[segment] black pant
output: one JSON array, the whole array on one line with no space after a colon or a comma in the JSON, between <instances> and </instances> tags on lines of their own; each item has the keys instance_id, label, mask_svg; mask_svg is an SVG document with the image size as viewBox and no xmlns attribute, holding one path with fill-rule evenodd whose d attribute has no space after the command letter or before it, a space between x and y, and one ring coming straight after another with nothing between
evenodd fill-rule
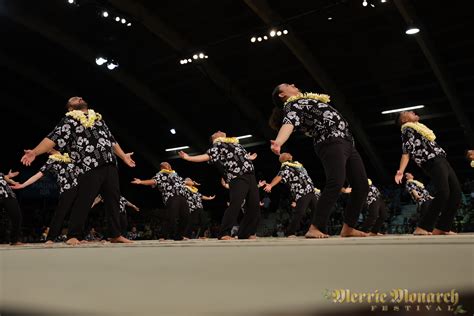
<instances>
[{"instance_id":1,"label":"black pant","mask_svg":"<svg viewBox=\"0 0 474 316\"><path fill-rule=\"evenodd\" d=\"M305 212L309 207L314 215L316 211L318 202L318 199L315 193L308 193L296 201L296 205L292 219L287 229L286 234L288 236L295 235L300 228L301 222Z\"/></svg>"},{"instance_id":2,"label":"black pant","mask_svg":"<svg viewBox=\"0 0 474 316\"><path fill-rule=\"evenodd\" d=\"M372 202L368 208L368 211L365 219L361 226L361 230L365 232L370 232L375 234L379 233L380 230L384 222L388 217L388 213L387 208L382 198L380 196L378 199Z\"/></svg>"},{"instance_id":3,"label":"black pant","mask_svg":"<svg viewBox=\"0 0 474 316\"><path fill-rule=\"evenodd\" d=\"M239 228L238 235L238 239L247 239L252 235L256 234L257 227L260 216L259 199L259 193L255 176L256 175L248 173L233 179L229 182L229 187L230 203L223 216L219 237L226 236L230 236L232 227L235 225L244 199L247 200L244 207L245 211Z\"/></svg>"},{"instance_id":4,"label":"black pant","mask_svg":"<svg viewBox=\"0 0 474 316\"><path fill-rule=\"evenodd\" d=\"M419 215L418 221L420 221L427 213L431 206L432 200L428 200L418 205L418 209Z\"/></svg>"},{"instance_id":5,"label":"black pant","mask_svg":"<svg viewBox=\"0 0 474 316\"><path fill-rule=\"evenodd\" d=\"M318 204L318 208L313 217L312 224L325 233L327 233L327 226L330 213L335 204L346 179L346 176L352 188L352 191L344 212L344 223L351 227L355 227L368 193L368 180L363 162L358 152L352 142L339 138L335 138L316 147L316 153L320 158L324 168L326 177L326 184L321 194Z\"/></svg>"},{"instance_id":6,"label":"black pant","mask_svg":"<svg viewBox=\"0 0 474 316\"><path fill-rule=\"evenodd\" d=\"M71 209L75 201L77 194L78 186L65 191L60 195L57 206L54 213L49 226L49 232L47 238L47 240L53 241L59 236L61 232L62 226L66 217L71 211Z\"/></svg>"},{"instance_id":7,"label":"black pant","mask_svg":"<svg viewBox=\"0 0 474 316\"><path fill-rule=\"evenodd\" d=\"M117 167L112 164L107 164L91 170L82 175L79 179L79 184L77 193L77 197L72 207L68 232L68 238L75 238L82 239L84 227L86 220L92 204L96 196L100 193L104 200L106 214L108 218L109 232L109 237L114 238L119 237L121 232L119 216L120 208L119 204L120 194L119 180Z\"/></svg>"},{"instance_id":8,"label":"black pant","mask_svg":"<svg viewBox=\"0 0 474 316\"><path fill-rule=\"evenodd\" d=\"M201 217L202 209L197 209L190 212L189 217L188 224L185 231L185 235L184 236L188 238L191 238L192 234L193 231L201 226ZM196 235L195 237L200 237Z\"/></svg>"},{"instance_id":9,"label":"black pant","mask_svg":"<svg viewBox=\"0 0 474 316\"><path fill-rule=\"evenodd\" d=\"M429 208L417 226L430 232L435 227L440 230L445 231L450 231L458 208L460 204L462 191L456 175L446 158L439 157L425 163L422 167L423 171L430 177L435 188L434 199L433 199Z\"/></svg>"},{"instance_id":10,"label":"black pant","mask_svg":"<svg viewBox=\"0 0 474 316\"><path fill-rule=\"evenodd\" d=\"M0 198L0 209L4 208L10 218L11 224L10 243L15 243L19 241L21 230L22 217L22 213L18 203L17 199L13 197L9 197L7 198Z\"/></svg>"},{"instance_id":11,"label":"black pant","mask_svg":"<svg viewBox=\"0 0 474 316\"><path fill-rule=\"evenodd\" d=\"M127 234L128 228L128 224L127 213L124 211L119 213L119 219L120 223L121 233L122 236L126 236Z\"/></svg>"},{"instance_id":12,"label":"black pant","mask_svg":"<svg viewBox=\"0 0 474 316\"><path fill-rule=\"evenodd\" d=\"M165 238L170 239L181 240L185 234L185 230L187 226L189 218L189 207L186 198L179 195L168 198L166 205L167 219L165 225L164 234L165 232Z\"/></svg>"}]
</instances>

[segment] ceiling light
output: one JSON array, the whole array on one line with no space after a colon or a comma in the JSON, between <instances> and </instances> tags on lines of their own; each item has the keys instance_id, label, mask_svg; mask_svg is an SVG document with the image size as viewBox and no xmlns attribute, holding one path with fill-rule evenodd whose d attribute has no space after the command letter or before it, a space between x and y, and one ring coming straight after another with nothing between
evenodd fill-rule
<instances>
[{"instance_id":1,"label":"ceiling light","mask_svg":"<svg viewBox=\"0 0 474 316\"><path fill-rule=\"evenodd\" d=\"M190 147L188 146L180 146L182 147L178 147L165 149L165 151L169 152L170 151L180 150L184 149L188 149Z\"/></svg>"},{"instance_id":2,"label":"ceiling light","mask_svg":"<svg viewBox=\"0 0 474 316\"><path fill-rule=\"evenodd\" d=\"M263 40L261 39L263 38L259 37L256 39L260 42Z\"/></svg>"},{"instance_id":3,"label":"ceiling light","mask_svg":"<svg viewBox=\"0 0 474 316\"><path fill-rule=\"evenodd\" d=\"M236 137L236 139L243 139L252 137L252 135L250 134L246 135Z\"/></svg>"},{"instance_id":4,"label":"ceiling light","mask_svg":"<svg viewBox=\"0 0 474 316\"><path fill-rule=\"evenodd\" d=\"M115 19L115 21L119 22L120 21L120 17L117 16Z\"/></svg>"},{"instance_id":5,"label":"ceiling light","mask_svg":"<svg viewBox=\"0 0 474 316\"><path fill-rule=\"evenodd\" d=\"M380 113L384 114L387 114L399 112L411 110L416 109L424 108L424 105L415 105L417 106L413 106L402 108L401 108L390 110L384 111Z\"/></svg>"},{"instance_id":6,"label":"ceiling light","mask_svg":"<svg viewBox=\"0 0 474 316\"><path fill-rule=\"evenodd\" d=\"M417 34L420 30L419 29L415 27L410 27L412 28L407 29L405 33L409 35Z\"/></svg>"},{"instance_id":7,"label":"ceiling light","mask_svg":"<svg viewBox=\"0 0 474 316\"><path fill-rule=\"evenodd\" d=\"M266 36L264 36L263 39L266 40L269 38Z\"/></svg>"},{"instance_id":8,"label":"ceiling light","mask_svg":"<svg viewBox=\"0 0 474 316\"><path fill-rule=\"evenodd\" d=\"M96 64L100 66L107 62L107 59L106 59L102 57L97 57L95 60Z\"/></svg>"},{"instance_id":9,"label":"ceiling light","mask_svg":"<svg viewBox=\"0 0 474 316\"><path fill-rule=\"evenodd\" d=\"M126 25L129 27L132 25L130 22Z\"/></svg>"},{"instance_id":10,"label":"ceiling light","mask_svg":"<svg viewBox=\"0 0 474 316\"><path fill-rule=\"evenodd\" d=\"M103 11L102 14L103 17L106 18L110 15L109 14L107 11Z\"/></svg>"},{"instance_id":11,"label":"ceiling light","mask_svg":"<svg viewBox=\"0 0 474 316\"><path fill-rule=\"evenodd\" d=\"M199 58L202 58L200 59L204 58L205 55L202 53L200 53L199 56Z\"/></svg>"},{"instance_id":12,"label":"ceiling light","mask_svg":"<svg viewBox=\"0 0 474 316\"><path fill-rule=\"evenodd\" d=\"M194 56L193 54L193 59L198 59L198 55L196 53Z\"/></svg>"},{"instance_id":13,"label":"ceiling light","mask_svg":"<svg viewBox=\"0 0 474 316\"><path fill-rule=\"evenodd\" d=\"M281 31L277 31L276 35L277 33L277 36L281 36L282 34L282 32Z\"/></svg>"},{"instance_id":14,"label":"ceiling light","mask_svg":"<svg viewBox=\"0 0 474 316\"><path fill-rule=\"evenodd\" d=\"M110 70L112 70L118 67L118 64L113 62L109 62L108 64L107 62L107 68Z\"/></svg>"},{"instance_id":15,"label":"ceiling light","mask_svg":"<svg viewBox=\"0 0 474 316\"><path fill-rule=\"evenodd\" d=\"M126 19L122 18L121 21L122 24L125 24L126 23Z\"/></svg>"},{"instance_id":16,"label":"ceiling light","mask_svg":"<svg viewBox=\"0 0 474 316\"><path fill-rule=\"evenodd\" d=\"M286 34L284 35L288 34L288 30L284 29L286 30L283 30L283 34Z\"/></svg>"},{"instance_id":17,"label":"ceiling light","mask_svg":"<svg viewBox=\"0 0 474 316\"><path fill-rule=\"evenodd\" d=\"M271 30L269 34L272 38L273 37L276 35L276 31L275 30Z\"/></svg>"},{"instance_id":18,"label":"ceiling light","mask_svg":"<svg viewBox=\"0 0 474 316\"><path fill-rule=\"evenodd\" d=\"M170 133L174 135L175 133L176 135L176 130L174 129L170 129Z\"/></svg>"},{"instance_id":19,"label":"ceiling light","mask_svg":"<svg viewBox=\"0 0 474 316\"><path fill-rule=\"evenodd\" d=\"M250 41L253 43L256 41L256 37L252 37Z\"/></svg>"},{"instance_id":20,"label":"ceiling light","mask_svg":"<svg viewBox=\"0 0 474 316\"><path fill-rule=\"evenodd\" d=\"M328 20L332 20L333 18L332 17L328 17Z\"/></svg>"},{"instance_id":21,"label":"ceiling light","mask_svg":"<svg viewBox=\"0 0 474 316\"><path fill-rule=\"evenodd\" d=\"M373 9L375 6L375 5L371 3L370 5Z\"/></svg>"},{"instance_id":22,"label":"ceiling light","mask_svg":"<svg viewBox=\"0 0 474 316\"><path fill-rule=\"evenodd\" d=\"M367 0L364 0L362 4L365 8L368 4Z\"/></svg>"},{"instance_id":23,"label":"ceiling light","mask_svg":"<svg viewBox=\"0 0 474 316\"><path fill-rule=\"evenodd\" d=\"M189 58L188 61L189 62L191 63L192 61L193 60Z\"/></svg>"},{"instance_id":24,"label":"ceiling light","mask_svg":"<svg viewBox=\"0 0 474 316\"><path fill-rule=\"evenodd\" d=\"M73 0L68 0L69 5L70 4L74 4L75 1Z\"/></svg>"}]
</instances>

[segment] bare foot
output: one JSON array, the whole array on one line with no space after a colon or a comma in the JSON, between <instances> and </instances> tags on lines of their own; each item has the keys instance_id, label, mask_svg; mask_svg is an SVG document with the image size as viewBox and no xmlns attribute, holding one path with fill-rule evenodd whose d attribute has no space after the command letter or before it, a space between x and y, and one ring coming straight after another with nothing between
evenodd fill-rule
<instances>
[{"instance_id":1,"label":"bare foot","mask_svg":"<svg viewBox=\"0 0 474 316\"><path fill-rule=\"evenodd\" d=\"M47 245L51 245L55 243L51 240L48 240L43 244Z\"/></svg>"},{"instance_id":2,"label":"bare foot","mask_svg":"<svg viewBox=\"0 0 474 316\"><path fill-rule=\"evenodd\" d=\"M219 240L223 240L225 241L230 240L234 240L234 238L230 236L226 235L221 237L220 236Z\"/></svg>"},{"instance_id":3,"label":"bare foot","mask_svg":"<svg viewBox=\"0 0 474 316\"><path fill-rule=\"evenodd\" d=\"M297 236L295 235L291 235L287 236L287 238L297 238Z\"/></svg>"},{"instance_id":4,"label":"bare foot","mask_svg":"<svg viewBox=\"0 0 474 316\"><path fill-rule=\"evenodd\" d=\"M255 240L257 239L257 236L255 235L250 235L248 238L248 239Z\"/></svg>"},{"instance_id":5,"label":"bare foot","mask_svg":"<svg viewBox=\"0 0 474 316\"><path fill-rule=\"evenodd\" d=\"M434 229L432 233L434 235L456 235L458 234L452 231L445 231L437 229Z\"/></svg>"},{"instance_id":6,"label":"bare foot","mask_svg":"<svg viewBox=\"0 0 474 316\"><path fill-rule=\"evenodd\" d=\"M21 246L26 245L24 243L20 242L16 242L14 243L9 244L12 246Z\"/></svg>"},{"instance_id":7,"label":"bare foot","mask_svg":"<svg viewBox=\"0 0 474 316\"><path fill-rule=\"evenodd\" d=\"M428 231L419 227L417 227L413 233L413 235L418 236L422 236L431 235L431 232Z\"/></svg>"},{"instance_id":8,"label":"bare foot","mask_svg":"<svg viewBox=\"0 0 474 316\"><path fill-rule=\"evenodd\" d=\"M190 239L188 238L183 236L182 239L184 241L186 241Z\"/></svg>"},{"instance_id":9,"label":"bare foot","mask_svg":"<svg viewBox=\"0 0 474 316\"><path fill-rule=\"evenodd\" d=\"M98 241L93 241L81 240L80 243L83 244L87 244L91 242L96 242Z\"/></svg>"},{"instance_id":10,"label":"bare foot","mask_svg":"<svg viewBox=\"0 0 474 316\"><path fill-rule=\"evenodd\" d=\"M330 236L326 234L325 234L318 229L313 225L311 225L309 229L305 235L305 238L317 238L315 239L323 238L327 238Z\"/></svg>"},{"instance_id":11,"label":"bare foot","mask_svg":"<svg viewBox=\"0 0 474 316\"><path fill-rule=\"evenodd\" d=\"M70 245L74 246L80 244L80 241L76 238L71 238L67 240L66 243L68 245Z\"/></svg>"},{"instance_id":12,"label":"bare foot","mask_svg":"<svg viewBox=\"0 0 474 316\"><path fill-rule=\"evenodd\" d=\"M132 243L134 242L122 236L118 236L120 237L112 238L111 237L110 242L113 243Z\"/></svg>"},{"instance_id":13,"label":"bare foot","mask_svg":"<svg viewBox=\"0 0 474 316\"><path fill-rule=\"evenodd\" d=\"M207 240L209 238L207 237L199 237L199 239L203 240Z\"/></svg>"},{"instance_id":14,"label":"bare foot","mask_svg":"<svg viewBox=\"0 0 474 316\"><path fill-rule=\"evenodd\" d=\"M351 227L348 225L344 223L340 234L341 237L366 237L369 235L366 233Z\"/></svg>"}]
</instances>

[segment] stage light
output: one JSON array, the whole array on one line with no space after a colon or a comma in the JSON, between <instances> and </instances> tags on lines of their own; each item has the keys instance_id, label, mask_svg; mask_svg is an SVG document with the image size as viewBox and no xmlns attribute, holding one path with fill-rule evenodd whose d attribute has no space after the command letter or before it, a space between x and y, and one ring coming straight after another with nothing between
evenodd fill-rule
<instances>
[{"instance_id":1,"label":"stage light","mask_svg":"<svg viewBox=\"0 0 474 316\"><path fill-rule=\"evenodd\" d=\"M271 30L269 34L272 38L273 37L276 35L276 31L275 30Z\"/></svg>"},{"instance_id":2,"label":"stage light","mask_svg":"<svg viewBox=\"0 0 474 316\"><path fill-rule=\"evenodd\" d=\"M386 3L388 1L386 0L381 0L381 3Z\"/></svg>"},{"instance_id":3,"label":"stage light","mask_svg":"<svg viewBox=\"0 0 474 316\"><path fill-rule=\"evenodd\" d=\"M208 56L206 54L204 58L206 58L207 60Z\"/></svg>"},{"instance_id":4,"label":"stage light","mask_svg":"<svg viewBox=\"0 0 474 316\"><path fill-rule=\"evenodd\" d=\"M69 5L70 4L74 4L75 2L75 0L68 0Z\"/></svg>"},{"instance_id":5,"label":"stage light","mask_svg":"<svg viewBox=\"0 0 474 316\"><path fill-rule=\"evenodd\" d=\"M261 39L263 38L259 37L256 39L260 42L263 40Z\"/></svg>"},{"instance_id":6,"label":"stage light","mask_svg":"<svg viewBox=\"0 0 474 316\"><path fill-rule=\"evenodd\" d=\"M371 3L370 6L373 8L375 8L375 5Z\"/></svg>"},{"instance_id":7,"label":"stage light","mask_svg":"<svg viewBox=\"0 0 474 316\"><path fill-rule=\"evenodd\" d=\"M242 139L249 138L253 136L250 134L247 135L245 135L236 137L236 139L240 139L238 140Z\"/></svg>"},{"instance_id":8,"label":"stage light","mask_svg":"<svg viewBox=\"0 0 474 316\"><path fill-rule=\"evenodd\" d=\"M288 30L284 29L286 30L283 30L283 34L286 34L284 35L288 34Z\"/></svg>"},{"instance_id":9,"label":"stage light","mask_svg":"<svg viewBox=\"0 0 474 316\"><path fill-rule=\"evenodd\" d=\"M249 40L253 43L256 42L256 37L253 37Z\"/></svg>"},{"instance_id":10,"label":"stage light","mask_svg":"<svg viewBox=\"0 0 474 316\"><path fill-rule=\"evenodd\" d=\"M417 34L420 30L418 28L414 27L409 27L411 28L407 29L405 33L408 35L410 35Z\"/></svg>"},{"instance_id":11,"label":"stage light","mask_svg":"<svg viewBox=\"0 0 474 316\"><path fill-rule=\"evenodd\" d=\"M107 59L106 59L102 57L99 57L95 59L96 64L100 66L107 62Z\"/></svg>"},{"instance_id":12,"label":"stage light","mask_svg":"<svg viewBox=\"0 0 474 316\"><path fill-rule=\"evenodd\" d=\"M328 17L328 20L332 20L333 18L332 17Z\"/></svg>"},{"instance_id":13,"label":"stage light","mask_svg":"<svg viewBox=\"0 0 474 316\"><path fill-rule=\"evenodd\" d=\"M129 27L132 25L130 22L126 25Z\"/></svg>"},{"instance_id":14,"label":"stage light","mask_svg":"<svg viewBox=\"0 0 474 316\"><path fill-rule=\"evenodd\" d=\"M187 149L190 147L188 146L180 146L182 147L178 147L165 149L166 152L178 150Z\"/></svg>"},{"instance_id":15,"label":"stage light","mask_svg":"<svg viewBox=\"0 0 474 316\"><path fill-rule=\"evenodd\" d=\"M115 19L115 21L119 22L120 21L120 17L117 16Z\"/></svg>"},{"instance_id":16,"label":"stage light","mask_svg":"<svg viewBox=\"0 0 474 316\"><path fill-rule=\"evenodd\" d=\"M384 114L387 114L399 112L411 110L416 109L424 108L424 105L415 105L417 106L413 106L402 108L401 108L390 110L384 111L380 113Z\"/></svg>"},{"instance_id":17,"label":"stage light","mask_svg":"<svg viewBox=\"0 0 474 316\"><path fill-rule=\"evenodd\" d=\"M112 70L118 67L119 66L118 64L111 61L112 62L107 63L107 68L110 70Z\"/></svg>"},{"instance_id":18,"label":"stage light","mask_svg":"<svg viewBox=\"0 0 474 316\"><path fill-rule=\"evenodd\" d=\"M121 21L122 24L125 24L126 23L126 19L122 18Z\"/></svg>"},{"instance_id":19,"label":"stage light","mask_svg":"<svg viewBox=\"0 0 474 316\"><path fill-rule=\"evenodd\" d=\"M174 135L176 134L176 130L174 129L170 129L170 133Z\"/></svg>"},{"instance_id":20,"label":"stage light","mask_svg":"<svg viewBox=\"0 0 474 316\"><path fill-rule=\"evenodd\" d=\"M191 63L192 61L193 60L189 58L188 61L189 62Z\"/></svg>"},{"instance_id":21,"label":"stage light","mask_svg":"<svg viewBox=\"0 0 474 316\"><path fill-rule=\"evenodd\" d=\"M199 56L199 58L203 59L205 55L202 53L200 53Z\"/></svg>"},{"instance_id":22,"label":"stage light","mask_svg":"<svg viewBox=\"0 0 474 316\"><path fill-rule=\"evenodd\" d=\"M268 37L266 36L263 37L264 40L268 40Z\"/></svg>"},{"instance_id":23,"label":"stage light","mask_svg":"<svg viewBox=\"0 0 474 316\"><path fill-rule=\"evenodd\" d=\"M196 54L194 54L193 57L193 59L198 59L198 55Z\"/></svg>"},{"instance_id":24,"label":"stage light","mask_svg":"<svg viewBox=\"0 0 474 316\"><path fill-rule=\"evenodd\" d=\"M363 5L365 8L368 4L367 0L363 0L362 6Z\"/></svg>"},{"instance_id":25,"label":"stage light","mask_svg":"<svg viewBox=\"0 0 474 316\"><path fill-rule=\"evenodd\" d=\"M282 32L281 31L277 31L276 35L277 33L277 36L281 36L282 34Z\"/></svg>"},{"instance_id":26,"label":"stage light","mask_svg":"<svg viewBox=\"0 0 474 316\"><path fill-rule=\"evenodd\" d=\"M102 17L107 18L109 15L110 14L106 11L103 11L102 13Z\"/></svg>"}]
</instances>

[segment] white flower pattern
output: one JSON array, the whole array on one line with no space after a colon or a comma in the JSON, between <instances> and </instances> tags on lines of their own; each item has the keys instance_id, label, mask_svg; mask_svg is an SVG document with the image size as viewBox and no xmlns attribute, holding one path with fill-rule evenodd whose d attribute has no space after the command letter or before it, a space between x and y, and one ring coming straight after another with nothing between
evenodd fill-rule
<instances>
[{"instance_id":1,"label":"white flower pattern","mask_svg":"<svg viewBox=\"0 0 474 316\"><path fill-rule=\"evenodd\" d=\"M224 170L224 175L227 182L244 174L250 173L254 173L254 167L252 161L248 158L248 154L246 150L240 144L236 143L217 142L206 152L210 158L210 163L220 163Z\"/></svg>"},{"instance_id":2,"label":"white flower pattern","mask_svg":"<svg viewBox=\"0 0 474 316\"><path fill-rule=\"evenodd\" d=\"M298 201L302 197L310 193L315 191L314 184L307 171L304 167L293 167L285 164L281 166L278 176L282 178L281 182L288 185L292 196L295 201Z\"/></svg>"}]
</instances>

